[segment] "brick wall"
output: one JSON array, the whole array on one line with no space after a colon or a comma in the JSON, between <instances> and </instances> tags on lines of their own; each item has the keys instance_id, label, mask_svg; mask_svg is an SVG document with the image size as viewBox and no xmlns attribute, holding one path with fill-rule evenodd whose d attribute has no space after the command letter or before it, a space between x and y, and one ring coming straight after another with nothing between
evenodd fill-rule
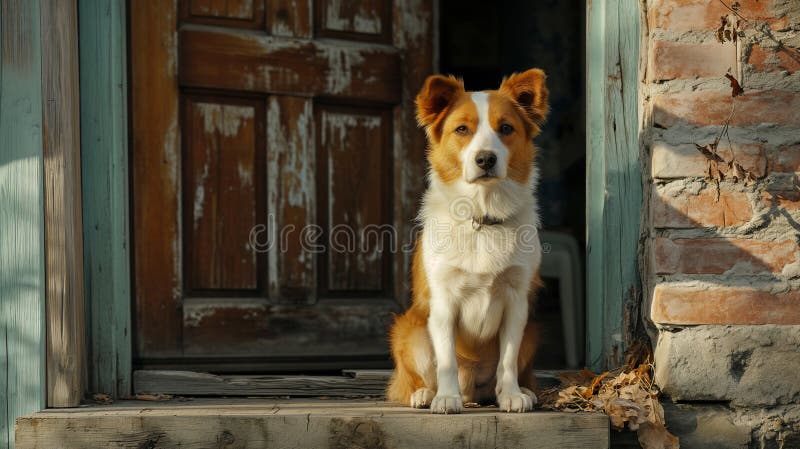
<instances>
[{"instance_id":1,"label":"brick wall","mask_svg":"<svg viewBox=\"0 0 800 449\"><path fill-rule=\"evenodd\" d=\"M754 440L790 437L800 447L800 337L800 191L797 178L800 174L800 51L778 46L800 48L800 0L740 0L739 13L750 21L737 42L719 43L716 30L729 11L717 0L647 0L646 74L642 86L645 122L643 131L648 213L645 261L650 317L657 327L656 361L657 380L665 393L680 401L724 401L731 404L729 421L745 427ZM704 180L708 167L706 159L694 146L712 143L731 113L731 89L726 73L738 78L746 92L736 99L735 113L730 120L730 146L726 137L719 143L719 155L727 161L734 157L758 179L752 186L723 180L718 188ZM795 418L770 431L767 416L791 415L774 407L792 407Z\"/></svg>"}]
</instances>

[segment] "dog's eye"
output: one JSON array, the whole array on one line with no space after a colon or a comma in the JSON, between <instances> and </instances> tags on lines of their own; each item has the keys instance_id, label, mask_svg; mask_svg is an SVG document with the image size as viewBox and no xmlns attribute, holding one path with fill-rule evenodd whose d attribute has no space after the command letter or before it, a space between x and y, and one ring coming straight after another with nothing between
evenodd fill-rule
<instances>
[{"instance_id":1,"label":"dog's eye","mask_svg":"<svg viewBox=\"0 0 800 449\"><path fill-rule=\"evenodd\" d=\"M468 134L469 132L469 130L467 126L465 125L460 125L455 129L455 133L463 136Z\"/></svg>"},{"instance_id":2,"label":"dog's eye","mask_svg":"<svg viewBox=\"0 0 800 449\"><path fill-rule=\"evenodd\" d=\"M500 125L498 132L502 135L510 135L514 130L513 126L505 123Z\"/></svg>"}]
</instances>

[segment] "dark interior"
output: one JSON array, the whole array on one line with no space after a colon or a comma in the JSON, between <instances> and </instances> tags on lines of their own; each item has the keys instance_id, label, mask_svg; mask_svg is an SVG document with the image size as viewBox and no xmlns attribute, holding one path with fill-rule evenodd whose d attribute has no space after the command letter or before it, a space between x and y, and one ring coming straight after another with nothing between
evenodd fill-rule
<instances>
[{"instance_id":1,"label":"dark interior","mask_svg":"<svg viewBox=\"0 0 800 449\"><path fill-rule=\"evenodd\" d=\"M496 89L505 75L535 67L547 72L551 111L542 133L535 141L539 151L540 184L537 190L544 229L569 233L577 239L580 248L585 248L585 168L586 164L584 99L585 49L584 0L504 0L493 2L474 0L442 0L440 4L440 72L455 75L463 79L468 90ZM555 369L564 367L563 340L557 283L552 279L545 279L546 287L540 292L536 312L542 327L543 340L535 366L540 369Z\"/></svg>"}]
</instances>

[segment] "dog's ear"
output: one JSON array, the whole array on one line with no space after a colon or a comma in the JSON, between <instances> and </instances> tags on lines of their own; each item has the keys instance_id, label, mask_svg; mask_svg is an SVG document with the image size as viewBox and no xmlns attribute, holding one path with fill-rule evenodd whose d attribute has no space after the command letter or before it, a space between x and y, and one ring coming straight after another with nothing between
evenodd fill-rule
<instances>
[{"instance_id":1,"label":"dog's ear","mask_svg":"<svg viewBox=\"0 0 800 449\"><path fill-rule=\"evenodd\" d=\"M429 137L438 136L438 129L447 110L454 102L459 94L464 93L464 87L463 82L452 76L432 75L427 78L415 101L416 105L416 114L419 125L425 127Z\"/></svg>"},{"instance_id":2,"label":"dog's ear","mask_svg":"<svg viewBox=\"0 0 800 449\"><path fill-rule=\"evenodd\" d=\"M548 91L545 85L546 75L541 69L534 68L521 73L516 73L503 80L499 89L500 93L510 96L522 110L527 119L533 124L535 133L538 133L538 127L543 124L547 116L549 110L548 99Z\"/></svg>"}]
</instances>

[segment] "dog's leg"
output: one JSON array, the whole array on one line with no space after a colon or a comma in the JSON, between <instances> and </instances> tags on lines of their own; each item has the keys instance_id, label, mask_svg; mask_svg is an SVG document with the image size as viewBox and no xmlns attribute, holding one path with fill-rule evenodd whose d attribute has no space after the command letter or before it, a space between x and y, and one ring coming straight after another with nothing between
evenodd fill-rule
<instances>
[{"instance_id":1,"label":"dog's leg","mask_svg":"<svg viewBox=\"0 0 800 449\"><path fill-rule=\"evenodd\" d=\"M518 358L518 364L519 372L518 381L522 392L532 397L534 405L538 402L538 398L534 392L537 388L537 384L533 369L533 359L538 346L539 333L537 324L529 321L525 328Z\"/></svg>"},{"instance_id":2,"label":"dog's leg","mask_svg":"<svg viewBox=\"0 0 800 449\"><path fill-rule=\"evenodd\" d=\"M458 373L459 383L463 403L477 402L475 398L475 367L473 363L465 362L462 361L459 366Z\"/></svg>"},{"instance_id":3,"label":"dog's leg","mask_svg":"<svg viewBox=\"0 0 800 449\"><path fill-rule=\"evenodd\" d=\"M410 401L410 406L414 408L428 408L435 395L436 384L434 355L427 328L422 326L416 328L408 336L408 341L409 345L412 349L412 354L414 369L421 378L424 385L419 387L411 394Z\"/></svg>"},{"instance_id":4,"label":"dog's leg","mask_svg":"<svg viewBox=\"0 0 800 449\"><path fill-rule=\"evenodd\" d=\"M500 348L499 355L499 362L497 368L497 384L496 388L497 402L500 409L509 412L526 412L533 409L533 398L521 390L518 381L518 356L523 334L528 318L528 305L527 300L521 292L508 288L506 292L506 301L503 321L501 325L499 337Z\"/></svg>"},{"instance_id":5,"label":"dog's leg","mask_svg":"<svg viewBox=\"0 0 800 449\"><path fill-rule=\"evenodd\" d=\"M456 320L455 311L449 306L447 296L432 293L428 326L436 360L437 390L436 394L431 403L431 413L461 413L463 406L459 385L455 341L455 330Z\"/></svg>"},{"instance_id":6,"label":"dog's leg","mask_svg":"<svg viewBox=\"0 0 800 449\"><path fill-rule=\"evenodd\" d=\"M435 395L434 391L426 387L421 387L414 392L411 396L410 401L410 406L414 408L428 408L431 404L431 402Z\"/></svg>"},{"instance_id":7,"label":"dog's leg","mask_svg":"<svg viewBox=\"0 0 800 449\"><path fill-rule=\"evenodd\" d=\"M436 386L434 355L425 321L411 312L397 316L391 330L391 346L393 358L395 362L395 368L387 389L387 398L393 402L404 403L416 408L424 408L429 406L434 394Z\"/></svg>"}]
</instances>

